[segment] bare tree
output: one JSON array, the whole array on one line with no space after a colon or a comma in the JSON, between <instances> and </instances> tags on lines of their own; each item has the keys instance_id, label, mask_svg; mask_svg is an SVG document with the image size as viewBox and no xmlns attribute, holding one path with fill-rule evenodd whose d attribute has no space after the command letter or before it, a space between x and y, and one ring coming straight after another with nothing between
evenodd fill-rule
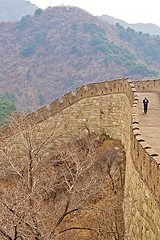
<instances>
[{"instance_id":1,"label":"bare tree","mask_svg":"<svg viewBox=\"0 0 160 240\"><path fill-rule=\"evenodd\" d=\"M117 240L123 239L123 217L122 210L123 188L123 156L122 149L113 147L113 141L109 139L100 140L98 136L91 133L84 138L67 142L61 139L61 134L56 133L57 125L53 126L52 131L47 132L45 127L37 126L31 126L23 121L15 120L12 125L17 126L18 132L17 136L12 138L8 142L4 141L1 145L1 158L5 163L6 169L12 173L12 177L6 177L6 180L1 182L2 187L0 208L2 209L0 224L0 235L4 239L16 240L17 239L52 240L50 239L60 240L68 238L72 239L76 231L76 239L112 239L113 237Z\"/></svg>"}]
</instances>

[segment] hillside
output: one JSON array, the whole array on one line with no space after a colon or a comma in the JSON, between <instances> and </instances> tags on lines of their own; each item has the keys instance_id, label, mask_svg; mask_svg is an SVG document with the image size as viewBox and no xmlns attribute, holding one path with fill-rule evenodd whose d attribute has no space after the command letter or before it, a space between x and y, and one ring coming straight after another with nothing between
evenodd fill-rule
<instances>
[{"instance_id":1,"label":"hillside","mask_svg":"<svg viewBox=\"0 0 160 240\"><path fill-rule=\"evenodd\" d=\"M31 2L24 0L0 0L0 22L14 21L18 21L19 20L24 16L29 15L33 15L33 14L38 7L31 3Z\"/></svg>"},{"instance_id":2,"label":"hillside","mask_svg":"<svg viewBox=\"0 0 160 240\"><path fill-rule=\"evenodd\" d=\"M160 27L152 23L138 23L130 24L122 20L115 18L111 16L105 15L101 15L103 16L99 16L99 18L105 21L110 24L116 25L116 23L118 23L122 26L126 28L130 27L131 28L139 32L148 33L151 35L160 35Z\"/></svg>"},{"instance_id":3,"label":"hillside","mask_svg":"<svg viewBox=\"0 0 160 240\"><path fill-rule=\"evenodd\" d=\"M160 37L150 37L149 35L136 33L135 31L127 30L120 26L112 26L78 8L72 7L57 7L49 8L44 11L37 9L33 17L29 16L23 17L20 22L14 23L0 23L1 36L0 43L0 90L3 94L7 92L14 95L19 110L32 111L38 107L50 102L50 101L79 86L91 82L98 82L121 77L129 77L133 79L139 79L159 76L160 59Z\"/></svg>"}]
</instances>

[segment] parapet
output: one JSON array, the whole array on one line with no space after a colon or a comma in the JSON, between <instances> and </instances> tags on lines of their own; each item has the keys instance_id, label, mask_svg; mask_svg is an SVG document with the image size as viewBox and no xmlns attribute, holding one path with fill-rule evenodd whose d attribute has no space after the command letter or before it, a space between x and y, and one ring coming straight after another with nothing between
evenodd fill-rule
<instances>
[{"instance_id":1,"label":"parapet","mask_svg":"<svg viewBox=\"0 0 160 240\"><path fill-rule=\"evenodd\" d=\"M160 91L160 79L155 79L157 80L147 80L143 81L145 80L138 81L134 81L134 83L135 87L138 92L149 92Z\"/></svg>"},{"instance_id":2,"label":"parapet","mask_svg":"<svg viewBox=\"0 0 160 240\"><path fill-rule=\"evenodd\" d=\"M132 119L132 132L131 143L132 141L131 148L131 152L133 160L135 167L140 174L144 182L146 182L149 188L154 194L154 195L158 202L160 201L160 192L159 188L160 178L160 156L151 148L142 135L139 129L138 108L138 96L134 90L133 97ZM160 91L160 80L149 80L145 81L136 81L134 82L135 88L131 85L131 89L137 89L139 93L140 92L159 91Z\"/></svg>"},{"instance_id":3,"label":"parapet","mask_svg":"<svg viewBox=\"0 0 160 240\"><path fill-rule=\"evenodd\" d=\"M70 92L66 94L60 99L56 99L55 101L51 102L49 106L44 106L36 111L29 114L25 116L25 120L32 125L39 123L46 120L50 117L60 112L64 109L85 98L99 96L113 94L124 93L129 97L131 103L132 99L132 93L129 88L130 88L129 84L130 80L129 81L127 77L122 79L118 79L105 81L106 82L97 83L93 83L86 85L80 86L82 87L77 88L75 92ZM0 131L0 135L2 139L10 137L13 133L13 129L8 125L6 126L1 128Z\"/></svg>"}]
</instances>

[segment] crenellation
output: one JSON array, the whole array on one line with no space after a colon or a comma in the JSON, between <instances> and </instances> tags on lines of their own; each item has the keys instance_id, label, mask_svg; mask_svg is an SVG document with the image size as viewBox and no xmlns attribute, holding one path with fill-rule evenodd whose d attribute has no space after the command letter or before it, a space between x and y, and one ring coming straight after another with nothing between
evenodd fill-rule
<instances>
[{"instance_id":1,"label":"crenellation","mask_svg":"<svg viewBox=\"0 0 160 240\"><path fill-rule=\"evenodd\" d=\"M137 92L136 88L132 88L133 93L136 93Z\"/></svg>"},{"instance_id":2,"label":"crenellation","mask_svg":"<svg viewBox=\"0 0 160 240\"><path fill-rule=\"evenodd\" d=\"M137 123L132 123L132 130L139 130L139 124Z\"/></svg>"},{"instance_id":3,"label":"crenellation","mask_svg":"<svg viewBox=\"0 0 160 240\"><path fill-rule=\"evenodd\" d=\"M47 106L43 106L42 108L38 109L36 113L38 121L39 122L40 122L47 119L50 115L50 112Z\"/></svg>"},{"instance_id":4,"label":"crenellation","mask_svg":"<svg viewBox=\"0 0 160 240\"><path fill-rule=\"evenodd\" d=\"M53 115L57 113L60 109L61 108L61 104L59 100L59 99L56 100L50 103L50 107L51 115Z\"/></svg>"},{"instance_id":5,"label":"crenellation","mask_svg":"<svg viewBox=\"0 0 160 240\"><path fill-rule=\"evenodd\" d=\"M139 81L135 81L135 88L136 88L138 92L143 92L160 91L160 79L155 79L157 80L151 80Z\"/></svg>"},{"instance_id":6,"label":"crenellation","mask_svg":"<svg viewBox=\"0 0 160 240\"><path fill-rule=\"evenodd\" d=\"M151 148L150 149L146 149L147 153L151 156L158 156L158 154L156 154L154 150Z\"/></svg>"},{"instance_id":7,"label":"crenellation","mask_svg":"<svg viewBox=\"0 0 160 240\"><path fill-rule=\"evenodd\" d=\"M135 129L133 130L134 136L138 136L139 134L141 140L141 134L139 130L140 129Z\"/></svg>"},{"instance_id":8,"label":"crenellation","mask_svg":"<svg viewBox=\"0 0 160 240\"><path fill-rule=\"evenodd\" d=\"M150 146L145 142L141 142L140 144L142 145L143 149L148 149L152 147Z\"/></svg>"},{"instance_id":9,"label":"crenellation","mask_svg":"<svg viewBox=\"0 0 160 240\"><path fill-rule=\"evenodd\" d=\"M69 107L73 102L77 102L74 100L76 99L76 95L74 96L72 92L70 92L66 94L62 97L61 102L62 106L61 109Z\"/></svg>"},{"instance_id":10,"label":"crenellation","mask_svg":"<svg viewBox=\"0 0 160 240\"><path fill-rule=\"evenodd\" d=\"M34 123L39 121L39 120L37 116L37 112L33 112L25 116L25 119L28 123L29 121L31 125L34 124Z\"/></svg>"}]
</instances>

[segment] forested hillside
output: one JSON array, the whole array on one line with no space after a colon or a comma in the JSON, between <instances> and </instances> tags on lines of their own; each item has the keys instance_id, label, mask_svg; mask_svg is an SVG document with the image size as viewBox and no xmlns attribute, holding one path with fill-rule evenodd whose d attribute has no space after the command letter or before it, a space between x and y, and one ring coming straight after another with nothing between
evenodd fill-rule
<instances>
[{"instance_id":1,"label":"forested hillside","mask_svg":"<svg viewBox=\"0 0 160 240\"><path fill-rule=\"evenodd\" d=\"M131 28L139 32L148 33L151 35L160 35L160 28L159 26L152 23L136 23L130 24L120 19L115 18L111 16L105 15L101 15L103 16L99 16L99 18L105 21L110 24L116 25L116 23L118 23L122 26L126 28Z\"/></svg>"},{"instance_id":2,"label":"forested hillside","mask_svg":"<svg viewBox=\"0 0 160 240\"><path fill-rule=\"evenodd\" d=\"M74 7L57 7L49 8L44 11L37 9L33 17L29 16L23 17L20 22L14 23L0 23L0 30L1 34L0 41L0 89L1 93L7 92L15 95L18 109L28 111L32 111L71 90L73 90L80 85L92 82L98 82L121 77L128 77L135 79L158 77L160 64L159 58L160 44L160 37L152 37L148 34L137 33L133 30L125 29L119 25L115 26L110 25L82 10Z\"/></svg>"}]
</instances>

